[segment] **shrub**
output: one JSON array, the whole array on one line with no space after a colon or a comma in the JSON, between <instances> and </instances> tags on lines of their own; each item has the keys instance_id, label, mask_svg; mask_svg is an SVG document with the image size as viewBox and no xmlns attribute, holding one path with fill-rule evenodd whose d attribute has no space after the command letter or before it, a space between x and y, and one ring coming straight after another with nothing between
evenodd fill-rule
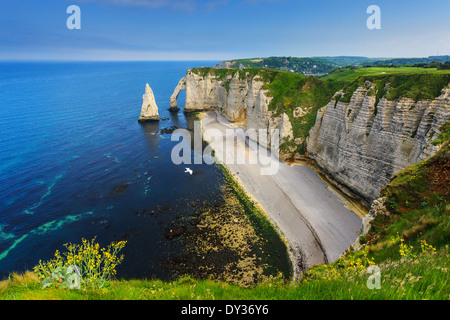
<instances>
[{"instance_id":1,"label":"shrub","mask_svg":"<svg viewBox=\"0 0 450 320\"><path fill-rule=\"evenodd\" d=\"M119 251L125 246L126 241L113 242L105 248L101 248L94 238L90 242L82 238L82 244L64 244L68 251L62 255L58 250L55 253L54 258L45 262L39 261L39 264L34 267L34 271L42 282L42 287L44 288L52 286L73 288L77 288L89 286L95 288L101 288L108 284L111 279L116 275L116 268L123 260L123 255L118 256Z\"/></svg>"}]
</instances>

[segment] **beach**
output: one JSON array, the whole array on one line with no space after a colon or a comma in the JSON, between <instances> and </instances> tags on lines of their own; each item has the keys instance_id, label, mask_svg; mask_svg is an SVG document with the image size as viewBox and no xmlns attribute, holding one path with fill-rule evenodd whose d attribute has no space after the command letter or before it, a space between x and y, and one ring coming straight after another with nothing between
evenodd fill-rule
<instances>
[{"instance_id":1,"label":"beach","mask_svg":"<svg viewBox=\"0 0 450 320\"><path fill-rule=\"evenodd\" d=\"M313 265L333 262L356 240L361 224L361 219L354 211L350 210L343 199L307 165L295 165L291 166L279 160L271 154L261 162L249 161L262 155L250 145L244 134L239 134L239 127L228 121L216 111L209 111L202 115L201 120L203 133L210 129L222 132L222 140L204 135L205 140L215 152L216 159L227 167L251 198L263 208L269 220L273 223L287 243L293 267L294 277ZM244 163L236 161L223 163L227 156L232 157L233 153L244 152L246 159ZM261 171L269 161L278 169L275 174L267 175L262 175ZM236 136L235 149L226 148L225 140L231 135Z\"/></svg>"}]
</instances>

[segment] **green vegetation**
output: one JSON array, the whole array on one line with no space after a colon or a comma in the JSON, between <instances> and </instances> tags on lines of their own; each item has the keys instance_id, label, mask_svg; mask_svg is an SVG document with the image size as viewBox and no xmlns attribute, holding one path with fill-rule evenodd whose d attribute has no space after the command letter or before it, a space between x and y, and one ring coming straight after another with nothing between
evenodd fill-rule
<instances>
[{"instance_id":1,"label":"green vegetation","mask_svg":"<svg viewBox=\"0 0 450 320\"><path fill-rule=\"evenodd\" d=\"M440 129L441 134L440 134L438 138L437 138L433 141L432 142L433 145L440 145L444 143L449 140L450 140L450 122L445 123Z\"/></svg>"},{"instance_id":2,"label":"green vegetation","mask_svg":"<svg viewBox=\"0 0 450 320\"><path fill-rule=\"evenodd\" d=\"M439 71L440 70L450 70L450 61L445 62L444 64L442 64L437 67Z\"/></svg>"},{"instance_id":3,"label":"green vegetation","mask_svg":"<svg viewBox=\"0 0 450 320\"><path fill-rule=\"evenodd\" d=\"M328 74L324 76L320 77L320 79L325 80L338 80L343 81L347 83L351 82L357 79L362 76L380 76L386 74L394 75L395 74L424 74L431 73L435 74L441 72L436 72L437 68L406 67L393 66L389 67L369 67L354 66L350 67L337 68L333 70Z\"/></svg>"},{"instance_id":4,"label":"green vegetation","mask_svg":"<svg viewBox=\"0 0 450 320\"><path fill-rule=\"evenodd\" d=\"M274 69L293 72L301 74L312 75L322 75L328 73L336 68L352 66L361 66L396 67L400 66L419 67L444 68L450 64L450 56L444 55L442 56L433 56L421 58L397 58L391 59L359 57L355 56L317 57L275 57L255 58L241 59L228 61L231 68L261 68Z\"/></svg>"},{"instance_id":5,"label":"green vegetation","mask_svg":"<svg viewBox=\"0 0 450 320\"><path fill-rule=\"evenodd\" d=\"M407 66L411 66L419 64L430 64L436 62L444 63L450 60L450 55L444 55L440 56L430 56L426 58L401 58L383 59L381 58L364 60L356 63L360 65L371 66L379 66L383 65L388 66L392 65L396 66L400 65Z\"/></svg>"},{"instance_id":6,"label":"green vegetation","mask_svg":"<svg viewBox=\"0 0 450 320\"><path fill-rule=\"evenodd\" d=\"M82 245L72 244L64 244L68 251L62 254L57 250L53 259L44 262L40 261L38 265L33 269L38 278L42 280L42 287L45 288L53 286L60 287L71 287L76 286L80 288L101 288L109 284L109 283L116 273L116 268L123 260L124 256L118 256L118 252L125 246L126 241L113 242L107 248L100 248L93 238L90 242L82 238Z\"/></svg>"},{"instance_id":7,"label":"green vegetation","mask_svg":"<svg viewBox=\"0 0 450 320\"><path fill-rule=\"evenodd\" d=\"M290 263L289 256L286 243L283 240L278 232L268 219L262 208L257 205L254 200L250 199L246 192L236 180L228 169L222 165L219 165L227 180L243 207L256 233L262 242L256 245L262 246L265 253L262 263L268 265L268 267L265 271L265 275L270 276L276 276L280 271L284 278L290 278L292 275L292 267Z\"/></svg>"},{"instance_id":8,"label":"green vegetation","mask_svg":"<svg viewBox=\"0 0 450 320\"><path fill-rule=\"evenodd\" d=\"M289 71L302 74L324 74L341 65L333 61L329 61L322 58L314 58L278 57L268 57L266 58L242 59L232 61L230 68L243 68L247 69L252 68L261 69L261 68L281 70L282 71Z\"/></svg>"},{"instance_id":9,"label":"green vegetation","mask_svg":"<svg viewBox=\"0 0 450 320\"><path fill-rule=\"evenodd\" d=\"M400 235L407 245L415 248L420 246L421 242L425 241L440 249L450 244L450 188L449 190L450 177L448 173L450 166L450 160L449 139L441 143L441 148L433 157L409 167L397 174L387 186L381 190L381 196L386 197L389 211L393 214L387 216L381 215L376 217L372 224L372 228L364 240L376 261L382 261L388 258L400 258L399 254L389 240ZM443 133L439 139L444 135L448 135L448 131Z\"/></svg>"},{"instance_id":10,"label":"green vegetation","mask_svg":"<svg viewBox=\"0 0 450 320\"><path fill-rule=\"evenodd\" d=\"M9 279L0 283L0 299L10 299L23 300L27 299L42 300L53 300L57 299L72 300L203 300L228 300L232 299L249 300L357 300L375 299L386 300L449 299L449 285L448 281L449 263L449 250L448 246L434 253L427 251L417 254L416 258L403 258L399 260L388 260L378 265L381 271L381 284L380 289L369 289L367 285L370 280L369 275L360 267L348 265L337 275L336 268L320 266L309 271L302 280L296 283L287 282L281 278L275 278L269 279L252 287L244 288L227 283L208 280L197 280L187 276L172 282L165 282L157 280L113 280L108 288L99 289L77 290L50 288L43 290L40 283L31 271L24 274L12 274Z\"/></svg>"},{"instance_id":11,"label":"green vegetation","mask_svg":"<svg viewBox=\"0 0 450 320\"><path fill-rule=\"evenodd\" d=\"M275 111L274 116L278 116L284 113L288 114L293 130L294 139L300 138L302 142L295 145L293 141L283 143L280 147L283 151L284 147L294 146L296 148L295 152L304 153L305 140L314 124L315 123L318 109L326 105L331 99L335 92L338 91L343 84L337 81L333 82L322 81L314 77L310 77L288 72L274 72L273 80L264 87L269 90L268 95L272 97L269 107L269 110ZM306 113L302 117L294 118L294 111L298 106Z\"/></svg>"},{"instance_id":12,"label":"green vegetation","mask_svg":"<svg viewBox=\"0 0 450 320\"><path fill-rule=\"evenodd\" d=\"M389 100L394 100L403 97L414 99L416 101L423 99L433 99L440 95L442 89L450 83L450 70L438 70L434 68L404 67L393 68L385 67L349 67L336 69L326 76L319 78L322 80L327 81L344 83L343 89L344 93L340 101L345 102L349 102L351 97L356 89L365 84L366 80L372 82L377 88L376 92L369 92L377 96L377 104L383 95ZM388 91L385 84L389 84L389 89Z\"/></svg>"}]
</instances>

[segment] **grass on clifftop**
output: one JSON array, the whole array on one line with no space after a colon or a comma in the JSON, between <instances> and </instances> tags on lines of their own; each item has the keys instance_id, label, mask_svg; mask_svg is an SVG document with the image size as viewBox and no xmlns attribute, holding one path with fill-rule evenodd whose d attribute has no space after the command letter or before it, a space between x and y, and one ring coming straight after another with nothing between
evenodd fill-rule
<instances>
[{"instance_id":1,"label":"grass on clifftop","mask_svg":"<svg viewBox=\"0 0 450 320\"><path fill-rule=\"evenodd\" d=\"M432 254L427 252L419 254L413 259L387 260L379 265L381 272L381 285L379 289L370 289L367 284L371 282L370 275L363 271L358 273L351 270L343 270L338 277L331 267L319 267L310 271L307 277L296 283L291 283L279 278L274 278L249 288L243 288L228 283L206 280L196 280L190 277L183 277L176 281L166 282L155 280L118 280L111 282L109 287L98 290L74 290L54 288L41 289L41 285L34 274L30 272L23 274L12 274L9 280L0 282L0 299L33 300L125 300L236 300L348 300L352 299L359 300L375 299L384 300L389 299L393 300L442 299L449 299L448 271L450 266L448 256L450 252L448 246Z\"/></svg>"},{"instance_id":2,"label":"grass on clifftop","mask_svg":"<svg viewBox=\"0 0 450 320\"><path fill-rule=\"evenodd\" d=\"M344 94L340 101L345 102L349 102L352 95L357 88L363 85L367 80L375 84L378 90L370 94L377 94L377 100L384 96L389 100L395 100L401 97L411 98L416 101L424 99L433 99L440 95L442 89L450 83L450 70L438 70L434 68L404 67L348 67L336 69L328 75L320 78L323 80L332 82L345 83L344 90ZM386 84L389 84L389 88L385 88Z\"/></svg>"},{"instance_id":3,"label":"grass on clifftop","mask_svg":"<svg viewBox=\"0 0 450 320\"><path fill-rule=\"evenodd\" d=\"M294 139L291 141L284 141L280 146L280 150L287 152L291 152L303 154L305 146L305 141L309 134L310 129L314 126L316 119L318 109L326 105L331 99L335 92L339 90L343 85L341 82L331 82L323 81L311 76L305 76L293 73L280 71L275 72L271 82L265 85L265 88L269 90L268 94L272 99L269 105L269 110L275 111L273 116L279 116L285 112L288 116L292 126ZM295 114L296 109L300 107L304 114L299 116Z\"/></svg>"}]
</instances>

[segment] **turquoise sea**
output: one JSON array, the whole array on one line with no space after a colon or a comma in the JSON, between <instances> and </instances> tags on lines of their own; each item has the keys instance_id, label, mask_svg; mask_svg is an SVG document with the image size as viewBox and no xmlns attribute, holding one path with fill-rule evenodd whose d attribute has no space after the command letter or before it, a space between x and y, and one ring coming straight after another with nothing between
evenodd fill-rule
<instances>
[{"instance_id":1,"label":"turquoise sea","mask_svg":"<svg viewBox=\"0 0 450 320\"><path fill-rule=\"evenodd\" d=\"M176 114L169 113L169 98L187 68L215 65L210 61L190 62L0 62L0 280L11 272L29 270L40 260L50 259L56 250L64 251L63 243L80 243L82 238L89 239L95 238L104 247L112 241L128 240L124 250L125 258L118 271L118 276L125 278L152 278L169 279L172 273L162 265L168 257L183 250L179 242L167 239L164 235L166 228L176 221L192 214L195 207L188 204L197 201L214 202L220 193L220 185L224 183L222 173L214 166L204 164L192 165L193 176L185 172L186 166L172 164L170 156L171 150L178 142L171 141L170 128L188 128L193 120L181 111ZM137 123L146 82L152 87L162 120L155 123ZM183 105L183 92L179 98L179 106Z\"/></svg>"}]
</instances>

